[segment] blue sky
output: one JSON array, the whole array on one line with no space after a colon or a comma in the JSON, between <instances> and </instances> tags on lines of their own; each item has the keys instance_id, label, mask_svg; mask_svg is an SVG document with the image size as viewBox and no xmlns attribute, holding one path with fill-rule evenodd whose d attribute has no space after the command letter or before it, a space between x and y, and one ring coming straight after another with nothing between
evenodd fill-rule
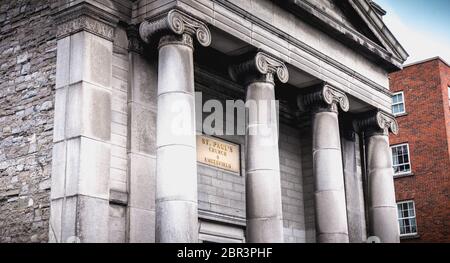
<instances>
[{"instance_id":1,"label":"blue sky","mask_svg":"<svg viewBox=\"0 0 450 263\"><path fill-rule=\"evenodd\" d=\"M378 4L386 10L387 14L384 18L384 22L408 52L410 57L406 63L410 63L432 57L440 56L450 63L450 0L375 0Z\"/></svg>"}]
</instances>

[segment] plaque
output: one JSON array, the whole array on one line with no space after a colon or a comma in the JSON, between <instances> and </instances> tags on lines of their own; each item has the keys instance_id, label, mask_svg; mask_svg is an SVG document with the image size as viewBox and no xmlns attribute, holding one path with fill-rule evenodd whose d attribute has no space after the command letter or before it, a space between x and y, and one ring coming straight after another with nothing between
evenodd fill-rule
<instances>
[{"instance_id":1,"label":"plaque","mask_svg":"<svg viewBox=\"0 0 450 263\"><path fill-rule=\"evenodd\" d=\"M236 173L240 173L240 145L232 143L219 139L201 135L197 135L197 162L232 172Z\"/></svg>"}]
</instances>

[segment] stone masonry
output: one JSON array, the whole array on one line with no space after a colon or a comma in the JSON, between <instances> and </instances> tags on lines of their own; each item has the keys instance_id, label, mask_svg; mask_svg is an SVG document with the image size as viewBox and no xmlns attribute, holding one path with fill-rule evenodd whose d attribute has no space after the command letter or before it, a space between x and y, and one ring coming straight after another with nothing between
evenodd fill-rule
<instances>
[{"instance_id":1,"label":"stone masonry","mask_svg":"<svg viewBox=\"0 0 450 263\"><path fill-rule=\"evenodd\" d=\"M56 60L56 48L55 29L50 15L54 7L54 1L31 1L14 0L10 1L1 1L0 6L0 242L48 242L48 232L50 181L52 154L54 91Z\"/></svg>"},{"instance_id":2,"label":"stone masonry","mask_svg":"<svg viewBox=\"0 0 450 263\"><path fill-rule=\"evenodd\" d=\"M388 73L399 69L408 55L387 29L369 0L338 1L203 0L34 0L13 0L0 2L0 242L148 242L365 242L368 236L377 235L385 242L397 242L395 203L387 134L398 131L395 120L389 115L391 93L388 88ZM198 156L210 154L197 151L196 139L198 135L214 137L232 145L240 169L228 170L198 162ZM236 133L211 133L201 123L211 116L205 105L212 100L220 101L223 109L229 100L243 102L279 101L257 115L241 104L236 105L236 113L218 113L214 121L215 130L231 124ZM173 126L180 115L187 125ZM187 106L179 113L173 106ZM202 101L198 101L197 92L201 92Z\"/></svg>"}]
</instances>

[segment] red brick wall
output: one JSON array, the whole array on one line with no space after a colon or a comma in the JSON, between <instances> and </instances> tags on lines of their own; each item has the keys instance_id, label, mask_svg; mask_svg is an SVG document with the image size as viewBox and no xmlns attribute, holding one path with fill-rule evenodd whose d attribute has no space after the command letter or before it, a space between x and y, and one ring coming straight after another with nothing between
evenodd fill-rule
<instances>
[{"instance_id":1,"label":"red brick wall","mask_svg":"<svg viewBox=\"0 0 450 263\"><path fill-rule=\"evenodd\" d=\"M441 85L444 104L445 112L445 119L447 130L447 141L450 142L450 106L449 99L448 88L450 85L450 67L441 61L439 61L439 70L441 74ZM449 154L450 156L450 143L448 143L448 148Z\"/></svg>"},{"instance_id":2,"label":"red brick wall","mask_svg":"<svg viewBox=\"0 0 450 263\"><path fill-rule=\"evenodd\" d=\"M406 115L397 118L400 128L399 136L390 136L391 145L408 142L410 149L410 156L413 176L395 178L395 184L397 201L414 200L416 211L417 226L419 238L405 240L401 242L450 242L449 222L450 218L449 182L450 172L449 144L450 132L450 114L447 88L450 83L450 68L439 60L435 60L407 67L403 70L390 75L391 92L404 91L406 111Z\"/></svg>"}]
</instances>

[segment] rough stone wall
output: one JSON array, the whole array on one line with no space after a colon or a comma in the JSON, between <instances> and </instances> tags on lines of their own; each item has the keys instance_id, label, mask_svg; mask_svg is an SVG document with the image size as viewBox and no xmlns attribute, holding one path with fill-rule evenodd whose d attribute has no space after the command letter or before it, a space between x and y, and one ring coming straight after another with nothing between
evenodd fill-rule
<instances>
[{"instance_id":1,"label":"rough stone wall","mask_svg":"<svg viewBox=\"0 0 450 263\"><path fill-rule=\"evenodd\" d=\"M54 90L56 61L56 49L55 28L50 14L54 11L56 1L45 0L39 1L28 1L13 0L0 2L0 242L46 242L48 238L49 203L52 150Z\"/></svg>"},{"instance_id":2,"label":"rough stone wall","mask_svg":"<svg viewBox=\"0 0 450 263\"><path fill-rule=\"evenodd\" d=\"M413 175L395 178L396 202L414 200L415 204L418 236L408 239L402 239L402 242L450 242L449 221L449 176L450 162L448 146L448 135L447 130L450 125L448 120L450 115L447 88L450 83L450 69L437 59L427 62L408 67L403 70L390 75L391 87L392 92L404 91L406 115L396 117L400 128L398 136L390 136L391 145L405 143L409 144L410 153L411 171Z\"/></svg>"}]
</instances>

